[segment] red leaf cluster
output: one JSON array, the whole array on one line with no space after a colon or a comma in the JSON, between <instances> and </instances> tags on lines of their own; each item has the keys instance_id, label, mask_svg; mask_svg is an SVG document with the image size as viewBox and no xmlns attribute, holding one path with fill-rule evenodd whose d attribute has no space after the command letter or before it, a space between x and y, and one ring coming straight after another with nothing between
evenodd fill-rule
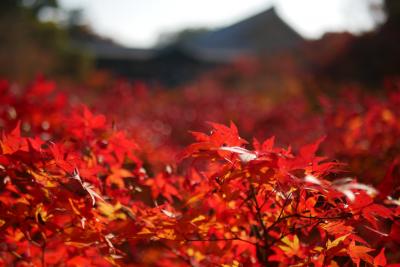
<instances>
[{"instance_id":1,"label":"red leaf cluster","mask_svg":"<svg viewBox=\"0 0 400 267\"><path fill-rule=\"evenodd\" d=\"M286 148L276 143L274 136L262 142L255 139L250 143L240 136L238 128L232 123L228 126L210 122L211 133L193 132L196 141L180 151L177 143L164 143L160 152L164 155L157 158L157 147L143 140L157 131L164 135L169 132L166 121L173 123L173 119L163 119L152 125L152 131L146 128L154 118L149 114L137 114L134 123L123 116L119 117L131 131L120 130L106 116L95 113L86 106L72 106L67 97L56 92L52 82L39 79L29 87L16 89L5 81L0 82L0 121L3 132L0 142L0 265L12 266L272 266L386 266L398 262L400 202L396 191L399 166L398 152L399 120L396 104L400 98L394 93L385 102L374 98L365 101L363 110L354 110L350 106L328 99L320 100L326 114L314 116L311 121L321 121L324 129L316 131L320 136L327 135L309 144ZM240 121L249 121L245 129L251 130L272 113L265 112L257 118L244 117ZM374 169L375 178L370 178L369 169L384 162L383 166ZM188 90L188 98L199 99ZM180 155L180 163L174 162L176 153ZM159 94L157 102L163 103L163 94ZM348 168L333 158L349 163ZM174 115L177 119L181 110L177 109ZM244 115L252 113L244 107ZM164 161L168 151L174 151ZM136 143L133 137L139 137L140 141ZM368 168L357 168L366 164ZM139 110L147 110L143 105Z\"/></svg>"}]
</instances>

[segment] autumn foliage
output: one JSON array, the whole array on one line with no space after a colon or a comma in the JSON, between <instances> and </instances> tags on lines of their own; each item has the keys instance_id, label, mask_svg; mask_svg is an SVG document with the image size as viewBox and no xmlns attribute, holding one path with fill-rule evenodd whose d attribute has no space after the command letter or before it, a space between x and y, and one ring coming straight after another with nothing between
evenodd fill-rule
<instances>
[{"instance_id":1,"label":"autumn foliage","mask_svg":"<svg viewBox=\"0 0 400 267\"><path fill-rule=\"evenodd\" d=\"M200 96L188 88L183 99L189 100L179 104L170 105L175 93L150 93L137 85L128 87L119 102L109 95L94 103L92 109L72 101L70 95L57 92L55 83L42 79L38 79L26 88L0 81L0 126L3 131L0 142L0 266L321 266L399 266L400 258L400 192L399 188L400 170L400 121L399 116L400 92L394 89L384 98L366 96L362 93L336 98L321 96L318 103L321 112L311 112L306 99L297 98L273 108L264 108L258 94L230 98L241 111L234 114L229 103L211 108L232 92L214 90ZM184 131L208 126L208 132L191 132L195 141L183 148L180 138L188 123ZM200 110L208 104L215 117L205 119ZM204 121L213 118L218 121L235 120L239 129L232 123L226 125ZM161 105L170 106L172 112L156 112ZM192 110L191 116L181 117L185 110ZM242 125L248 141L239 135ZM108 116L93 112L102 109ZM130 100L132 105L121 105ZM253 131L258 139L250 137Z\"/></svg>"}]
</instances>

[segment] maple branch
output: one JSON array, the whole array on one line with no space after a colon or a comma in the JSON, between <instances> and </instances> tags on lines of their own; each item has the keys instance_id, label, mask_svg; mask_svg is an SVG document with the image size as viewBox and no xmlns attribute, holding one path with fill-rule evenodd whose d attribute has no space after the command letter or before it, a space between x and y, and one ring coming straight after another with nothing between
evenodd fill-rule
<instances>
[{"instance_id":1,"label":"maple branch","mask_svg":"<svg viewBox=\"0 0 400 267\"><path fill-rule=\"evenodd\" d=\"M344 214L346 215L339 216L321 217L311 216L307 216L299 214L292 214L285 216L280 218L280 219L275 221L274 224L269 227L270 228L283 221L287 219L295 217L300 218L311 219L318 220L317 224L319 224L321 220L339 220L351 217L353 215ZM270 246L274 245L277 242L281 240L286 236L294 232L294 230L292 230L285 234L282 232L281 236L277 239L273 240L269 245ZM313 225L311 224L306 227Z\"/></svg>"},{"instance_id":2,"label":"maple branch","mask_svg":"<svg viewBox=\"0 0 400 267\"><path fill-rule=\"evenodd\" d=\"M253 201L255 205L256 213L257 218L260 224L263 231L263 234L264 242L267 242L268 236L267 234L268 230L264 223L263 219L262 218L261 209L258 203L255 193L255 189L253 185L251 184L250 183L250 187L251 191L250 194Z\"/></svg>"},{"instance_id":3,"label":"maple branch","mask_svg":"<svg viewBox=\"0 0 400 267\"><path fill-rule=\"evenodd\" d=\"M279 241L280 241L284 238L290 234L294 234L298 228L296 228L296 223L295 223L288 232L284 232L288 229L287 228L286 226L284 230L283 230L279 238L273 240L269 245L270 246L272 246ZM321 223L322 222L318 221L314 224L317 225ZM305 227L309 227L313 225L313 223L310 223L310 224ZM302 229L305 226L301 226Z\"/></svg>"},{"instance_id":4,"label":"maple branch","mask_svg":"<svg viewBox=\"0 0 400 267\"><path fill-rule=\"evenodd\" d=\"M42 253L41 257L42 267L46 267L45 257L46 247L46 242L44 239L43 243L42 247L41 245Z\"/></svg>"},{"instance_id":5,"label":"maple branch","mask_svg":"<svg viewBox=\"0 0 400 267\"><path fill-rule=\"evenodd\" d=\"M245 198L244 199L241 195L242 202L239 206L238 208L240 208L245 204L247 204L250 200L251 202L251 194L250 194ZM250 206L249 207L250 209Z\"/></svg>"},{"instance_id":6,"label":"maple branch","mask_svg":"<svg viewBox=\"0 0 400 267\"><path fill-rule=\"evenodd\" d=\"M268 193L269 194L265 196L264 199L263 203L261 204L260 209L262 209L265 205L267 202L267 201L272 194L275 193L276 190L274 189Z\"/></svg>"},{"instance_id":7,"label":"maple branch","mask_svg":"<svg viewBox=\"0 0 400 267\"><path fill-rule=\"evenodd\" d=\"M286 219L294 217L301 218L309 219L324 220L336 220L345 219L351 217L352 217L352 215L347 213L344 214L339 216L331 216L323 217L313 216L309 216L298 214L291 214L283 217L278 221L282 221Z\"/></svg>"},{"instance_id":8,"label":"maple branch","mask_svg":"<svg viewBox=\"0 0 400 267\"><path fill-rule=\"evenodd\" d=\"M191 239L185 238L184 241L191 242L210 242L227 241L239 241L243 242L256 246L259 244L257 243L255 243L248 240L242 239L236 236L232 238L221 238L203 239Z\"/></svg>"},{"instance_id":9,"label":"maple branch","mask_svg":"<svg viewBox=\"0 0 400 267\"><path fill-rule=\"evenodd\" d=\"M239 241L247 243L252 245L256 246L259 244L241 238L236 235L235 233L230 233L235 237L229 238L218 238L214 237L209 239L203 239L197 238L199 239L193 239L186 237L184 233L180 233L184 238L184 239L180 241L193 242L209 242L228 241Z\"/></svg>"},{"instance_id":10,"label":"maple branch","mask_svg":"<svg viewBox=\"0 0 400 267\"><path fill-rule=\"evenodd\" d=\"M293 230L289 230L289 231L285 233L285 230L288 228L286 227L282 232L279 238L274 239L273 241L272 239L272 242L268 244L269 247L272 246L279 241L280 241L285 237L288 235L293 233L295 231Z\"/></svg>"},{"instance_id":11,"label":"maple branch","mask_svg":"<svg viewBox=\"0 0 400 267\"><path fill-rule=\"evenodd\" d=\"M287 206L288 202L288 201L290 198L292 194L291 192L288 197L286 197L284 204L283 204L278 217L277 220L273 221L275 222L267 228L267 231L269 231L276 225L281 221L282 215L286 206Z\"/></svg>"}]
</instances>

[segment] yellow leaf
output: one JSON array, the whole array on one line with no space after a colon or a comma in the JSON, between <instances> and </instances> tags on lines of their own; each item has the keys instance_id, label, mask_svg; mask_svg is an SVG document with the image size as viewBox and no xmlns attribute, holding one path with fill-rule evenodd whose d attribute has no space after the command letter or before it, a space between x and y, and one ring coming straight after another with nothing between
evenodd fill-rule
<instances>
[{"instance_id":1,"label":"yellow leaf","mask_svg":"<svg viewBox=\"0 0 400 267\"><path fill-rule=\"evenodd\" d=\"M239 228L237 226L233 226L231 229L231 232L235 233L239 232Z\"/></svg>"},{"instance_id":2,"label":"yellow leaf","mask_svg":"<svg viewBox=\"0 0 400 267\"><path fill-rule=\"evenodd\" d=\"M318 251L316 252L321 252L324 248L320 246L316 246L313 250Z\"/></svg>"},{"instance_id":3,"label":"yellow leaf","mask_svg":"<svg viewBox=\"0 0 400 267\"><path fill-rule=\"evenodd\" d=\"M73 246L78 248L82 248L87 247L91 245L91 243L74 242L71 241L67 241L63 243L66 245Z\"/></svg>"},{"instance_id":4,"label":"yellow leaf","mask_svg":"<svg viewBox=\"0 0 400 267\"><path fill-rule=\"evenodd\" d=\"M204 259L205 257L201 252L197 251L196 251L192 248L188 248L187 251L188 256L193 257L195 260L200 261Z\"/></svg>"},{"instance_id":5,"label":"yellow leaf","mask_svg":"<svg viewBox=\"0 0 400 267\"><path fill-rule=\"evenodd\" d=\"M238 267L240 266L240 262L236 260L235 260L230 264L222 264L221 267Z\"/></svg>"},{"instance_id":6,"label":"yellow leaf","mask_svg":"<svg viewBox=\"0 0 400 267\"><path fill-rule=\"evenodd\" d=\"M281 249L289 255L296 255L300 248L300 243L298 238L297 235L293 235L293 240L290 240L288 236L284 237L282 240L282 242L286 245L282 246L279 246Z\"/></svg>"},{"instance_id":7,"label":"yellow leaf","mask_svg":"<svg viewBox=\"0 0 400 267\"><path fill-rule=\"evenodd\" d=\"M152 234L152 230L151 232L148 228L144 228L139 232L136 234L140 235L145 235Z\"/></svg>"},{"instance_id":8,"label":"yellow leaf","mask_svg":"<svg viewBox=\"0 0 400 267\"><path fill-rule=\"evenodd\" d=\"M121 205L119 202L114 205L110 204L106 202L98 202L98 209L100 212L111 220L113 220L120 219L125 220L127 217L125 213L121 212Z\"/></svg>"},{"instance_id":9,"label":"yellow leaf","mask_svg":"<svg viewBox=\"0 0 400 267\"><path fill-rule=\"evenodd\" d=\"M175 240L176 238L176 237L175 233L173 229L165 229L165 230L157 235L160 238L172 240Z\"/></svg>"},{"instance_id":10,"label":"yellow leaf","mask_svg":"<svg viewBox=\"0 0 400 267\"><path fill-rule=\"evenodd\" d=\"M205 220L207 218L203 215L199 215L199 216L195 218L192 220L191 219L191 223L193 223Z\"/></svg>"},{"instance_id":11,"label":"yellow leaf","mask_svg":"<svg viewBox=\"0 0 400 267\"><path fill-rule=\"evenodd\" d=\"M196 195L190 198L186 203L186 205L189 205L194 203L203 198L204 194L199 194L197 195Z\"/></svg>"},{"instance_id":12,"label":"yellow leaf","mask_svg":"<svg viewBox=\"0 0 400 267\"><path fill-rule=\"evenodd\" d=\"M188 256L192 257L194 254L194 249L192 248L188 248L187 251Z\"/></svg>"},{"instance_id":13,"label":"yellow leaf","mask_svg":"<svg viewBox=\"0 0 400 267\"><path fill-rule=\"evenodd\" d=\"M43 205L41 202L37 207L35 211L35 214L36 222L41 223L45 223L48 219L52 217L52 215L49 215L46 210L43 209Z\"/></svg>"},{"instance_id":14,"label":"yellow leaf","mask_svg":"<svg viewBox=\"0 0 400 267\"><path fill-rule=\"evenodd\" d=\"M338 238L333 241L328 240L326 244L327 249L330 249L339 245L340 243L341 242L345 240L350 234L347 234Z\"/></svg>"},{"instance_id":15,"label":"yellow leaf","mask_svg":"<svg viewBox=\"0 0 400 267\"><path fill-rule=\"evenodd\" d=\"M34 180L46 187L50 188L54 187L53 188L58 186L58 183L52 181L50 177L44 173L38 173L33 171L29 171L29 173L36 179Z\"/></svg>"}]
</instances>

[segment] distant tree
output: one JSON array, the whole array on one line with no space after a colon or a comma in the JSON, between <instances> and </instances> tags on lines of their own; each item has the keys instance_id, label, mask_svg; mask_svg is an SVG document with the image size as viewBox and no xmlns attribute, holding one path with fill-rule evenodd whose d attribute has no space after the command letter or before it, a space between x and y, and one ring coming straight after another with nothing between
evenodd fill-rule
<instances>
[{"instance_id":1,"label":"distant tree","mask_svg":"<svg viewBox=\"0 0 400 267\"><path fill-rule=\"evenodd\" d=\"M385 9L388 19L387 17L387 21L391 23L400 24L400 1L396 0L385 0Z\"/></svg>"},{"instance_id":2,"label":"distant tree","mask_svg":"<svg viewBox=\"0 0 400 267\"><path fill-rule=\"evenodd\" d=\"M0 3L1 11L6 12L18 12L24 9L30 11L34 16L38 16L39 12L44 8L58 8L58 1L56 0L32 0L28 1L18 0L2 0Z\"/></svg>"},{"instance_id":3,"label":"distant tree","mask_svg":"<svg viewBox=\"0 0 400 267\"><path fill-rule=\"evenodd\" d=\"M0 29L1 33L0 40L0 76L7 77L14 80L27 81L39 73L56 76L64 75L73 78L79 78L84 76L90 68L90 59L81 51L73 47L68 31L62 26L54 21L43 21L39 19L41 12L48 8L58 10L59 8L57 0L33 0L29 1L15 0L2 0L0 3Z\"/></svg>"}]
</instances>

